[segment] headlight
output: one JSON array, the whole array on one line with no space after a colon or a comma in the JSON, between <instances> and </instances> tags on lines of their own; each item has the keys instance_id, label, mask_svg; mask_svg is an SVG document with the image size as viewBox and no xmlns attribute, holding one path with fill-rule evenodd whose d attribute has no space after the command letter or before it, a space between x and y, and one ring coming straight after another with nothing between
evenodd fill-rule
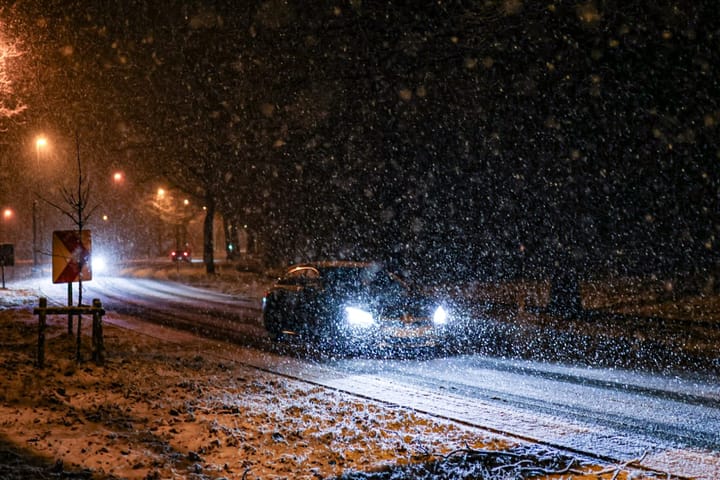
<instances>
[{"instance_id":1,"label":"headlight","mask_svg":"<svg viewBox=\"0 0 720 480\"><path fill-rule=\"evenodd\" d=\"M375 322L371 313L367 311L354 307L345 307L345 310L348 323L350 326L359 327L368 327L372 326Z\"/></svg>"},{"instance_id":2,"label":"headlight","mask_svg":"<svg viewBox=\"0 0 720 480\"><path fill-rule=\"evenodd\" d=\"M105 257L101 255L97 254L92 256L91 263L91 270L93 274L103 274L107 272L108 266Z\"/></svg>"},{"instance_id":3,"label":"headlight","mask_svg":"<svg viewBox=\"0 0 720 480\"><path fill-rule=\"evenodd\" d=\"M443 306L439 306L435 311L432 318L434 325L445 325L448 320L448 313Z\"/></svg>"}]
</instances>

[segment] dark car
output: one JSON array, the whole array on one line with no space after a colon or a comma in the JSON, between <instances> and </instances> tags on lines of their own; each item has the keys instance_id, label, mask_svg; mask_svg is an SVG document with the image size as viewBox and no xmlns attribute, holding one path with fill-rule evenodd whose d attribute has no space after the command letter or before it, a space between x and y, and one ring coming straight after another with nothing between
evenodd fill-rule
<instances>
[{"instance_id":1,"label":"dark car","mask_svg":"<svg viewBox=\"0 0 720 480\"><path fill-rule=\"evenodd\" d=\"M320 262L294 266L288 269L263 297L263 322L271 338L277 340L285 336L301 336L313 341L321 348L351 350L375 347L403 347L438 346L453 330L453 320L447 305L411 289L403 280L374 263L356 262Z\"/></svg>"},{"instance_id":2,"label":"dark car","mask_svg":"<svg viewBox=\"0 0 720 480\"><path fill-rule=\"evenodd\" d=\"M191 251L188 245L181 249L176 249L171 251L170 257L172 261L182 261L191 262Z\"/></svg>"}]
</instances>

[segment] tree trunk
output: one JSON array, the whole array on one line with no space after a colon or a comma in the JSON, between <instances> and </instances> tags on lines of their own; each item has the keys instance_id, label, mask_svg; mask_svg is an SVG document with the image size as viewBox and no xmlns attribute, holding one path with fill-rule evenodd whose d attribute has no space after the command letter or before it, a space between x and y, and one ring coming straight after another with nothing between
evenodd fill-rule
<instances>
[{"instance_id":1,"label":"tree trunk","mask_svg":"<svg viewBox=\"0 0 720 480\"><path fill-rule=\"evenodd\" d=\"M554 272L551 281L550 300L549 298L548 309L551 313L566 317L581 314L583 310L581 297L579 277L575 269L570 268Z\"/></svg>"},{"instance_id":2,"label":"tree trunk","mask_svg":"<svg viewBox=\"0 0 720 480\"><path fill-rule=\"evenodd\" d=\"M223 224L225 236L225 250L228 261L237 259L239 246L238 237L237 225L236 221L230 221L227 217L223 216Z\"/></svg>"},{"instance_id":3,"label":"tree trunk","mask_svg":"<svg viewBox=\"0 0 720 480\"><path fill-rule=\"evenodd\" d=\"M204 238L203 247L203 257L206 268L206 273L211 274L215 274L214 255L214 221L215 203L213 198L208 197L206 200L206 216L204 220L204 230L203 234Z\"/></svg>"}]
</instances>

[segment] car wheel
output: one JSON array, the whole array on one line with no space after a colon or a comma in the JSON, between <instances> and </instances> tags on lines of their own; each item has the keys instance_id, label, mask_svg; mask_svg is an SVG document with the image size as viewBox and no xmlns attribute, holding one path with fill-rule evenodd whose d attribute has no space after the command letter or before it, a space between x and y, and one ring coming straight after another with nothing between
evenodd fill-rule
<instances>
[{"instance_id":1,"label":"car wheel","mask_svg":"<svg viewBox=\"0 0 720 480\"><path fill-rule=\"evenodd\" d=\"M283 339L283 335L282 331L276 330L272 329L274 330L268 330L268 335L271 341L275 342L279 342Z\"/></svg>"},{"instance_id":2,"label":"car wheel","mask_svg":"<svg viewBox=\"0 0 720 480\"><path fill-rule=\"evenodd\" d=\"M263 313L263 322L269 337L273 342L281 340L283 336L283 329L282 320L280 316L280 313L276 307L269 302L268 302Z\"/></svg>"}]
</instances>

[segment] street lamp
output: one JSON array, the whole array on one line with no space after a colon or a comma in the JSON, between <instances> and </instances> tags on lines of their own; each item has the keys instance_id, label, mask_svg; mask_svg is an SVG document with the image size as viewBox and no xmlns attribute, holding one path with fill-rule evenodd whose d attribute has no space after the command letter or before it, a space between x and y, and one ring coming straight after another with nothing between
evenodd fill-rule
<instances>
[{"instance_id":1,"label":"street lamp","mask_svg":"<svg viewBox=\"0 0 720 480\"><path fill-rule=\"evenodd\" d=\"M3 237L0 238L3 242L0 246L0 266L2 281L2 289L6 289L5 278L5 266L10 266L14 265L14 248L12 242L6 243L4 241L10 241L12 238L3 239L4 236L13 237L10 234L11 225L10 224L15 215L14 210L8 207L2 209L2 220L3 226L0 230L2 233Z\"/></svg>"},{"instance_id":2,"label":"street lamp","mask_svg":"<svg viewBox=\"0 0 720 480\"><path fill-rule=\"evenodd\" d=\"M32 226L33 248L33 269L36 271L38 267L38 200L34 198L32 206ZM47 144L47 139L42 136L36 137L36 159L38 176L40 172L40 157L41 151Z\"/></svg>"},{"instance_id":3,"label":"street lamp","mask_svg":"<svg viewBox=\"0 0 720 480\"><path fill-rule=\"evenodd\" d=\"M8 227L7 229L3 228L3 232L6 236L7 235L9 228L10 221L12 220L15 214L14 215L14 210L8 207L7 207L2 210L2 216L3 224ZM0 238L0 240L6 240L1 238Z\"/></svg>"},{"instance_id":4,"label":"street lamp","mask_svg":"<svg viewBox=\"0 0 720 480\"><path fill-rule=\"evenodd\" d=\"M47 144L47 140L45 137L41 136L36 139L36 157L37 167L40 168L40 153L43 147L44 148Z\"/></svg>"},{"instance_id":5,"label":"street lamp","mask_svg":"<svg viewBox=\"0 0 720 480\"><path fill-rule=\"evenodd\" d=\"M38 241L37 228L38 224L37 217L38 204L37 199L33 199L32 208L32 231L33 253L33 266L34 270L37 270L38 264Z\"/></svg>"}]
</instances>

